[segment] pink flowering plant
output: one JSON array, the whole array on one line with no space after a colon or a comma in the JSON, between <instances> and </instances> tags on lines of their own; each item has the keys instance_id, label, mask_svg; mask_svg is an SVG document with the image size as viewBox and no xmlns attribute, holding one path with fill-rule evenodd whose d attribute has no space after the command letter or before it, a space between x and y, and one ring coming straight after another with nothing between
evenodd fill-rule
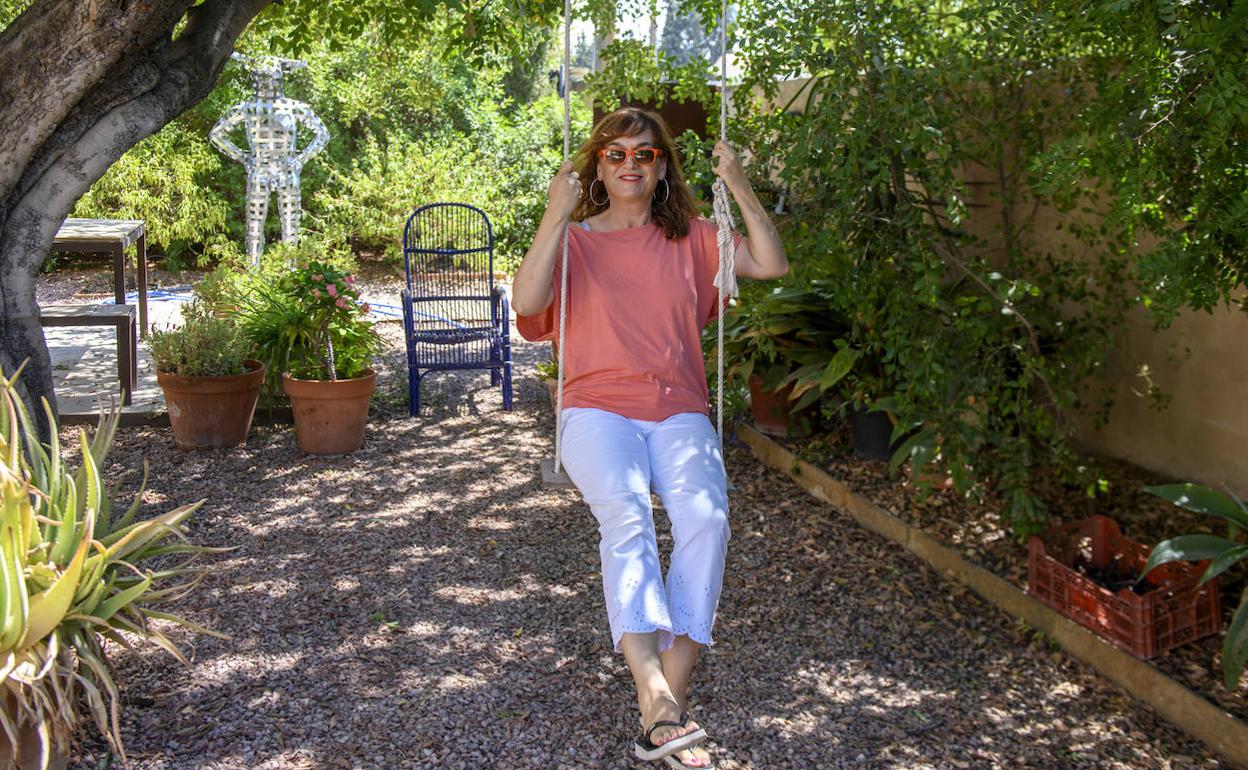
<instances>
[{"instance_id":1,"label":"pink flowering plant","mask_svg":"<svg viewBox=\"0 0 1248 770\"><path fill-rule=\"evenodd\" d=\"M362 302L354 277L324 263L312 262L284 277L281 288L297 305L303 318L302 326L309 344L303 346L302 355L292 356L289 369L293 376L308 379L348 379L360 376L372 365L372 355L378 350L379 338L367 316L370 311L369 304Z\"/></svg>"}]
</instances>

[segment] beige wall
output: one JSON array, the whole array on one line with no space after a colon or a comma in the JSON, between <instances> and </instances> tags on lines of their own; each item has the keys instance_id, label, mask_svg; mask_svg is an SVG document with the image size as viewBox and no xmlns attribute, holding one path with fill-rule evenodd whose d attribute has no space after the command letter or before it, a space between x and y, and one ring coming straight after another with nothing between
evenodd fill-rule
<instances>
[{"instance_id":1,"label":"beige wall","mask_svg":"<svg viewBox=\"0 0 1248 770\"><path fill-rule=\"evenodd\" d=\"M1156 332L1142 311L1133 312L1127 321L1122 345L1109 359L1105 379L1115 390L1115 403L1108 425L1099 431L1085 431L1084 442L1092 450L1119 457L1176 478L1217 485L1226 484L1241 497L1248 497L1248 312L1222 308L1211 314L1187 311L1168 329ZM1145 391L1149 383L1137 374L1142 366L1148 366L1151 380L1172 399L1166 409L1151 408L1149 399L1133 393Z\"/></svg>"}]
</instances>

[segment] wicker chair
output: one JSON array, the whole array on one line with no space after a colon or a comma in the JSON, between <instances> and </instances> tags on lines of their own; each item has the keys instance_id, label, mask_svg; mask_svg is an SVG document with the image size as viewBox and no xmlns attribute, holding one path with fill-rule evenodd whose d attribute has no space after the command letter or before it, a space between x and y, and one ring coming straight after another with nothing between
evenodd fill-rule
<instances>
[{"instance_id":1,"label":"wicker chair","mask_svg":"<svg viewBox=\"0 0 1248 770\"><path fill-rule=\"evenodd\" d=\"M504 410L512 409L512 366L510 342L509 305L506 289L494 284L492 227L486 215L475 207L458 203L434 203L417 208L405 225L403 244L406 281L402 301L409 376L409 411L413 417L420 413L420 380L431 371L489 369L492 385L501 385Z\"/></svg>"}]
</instances>

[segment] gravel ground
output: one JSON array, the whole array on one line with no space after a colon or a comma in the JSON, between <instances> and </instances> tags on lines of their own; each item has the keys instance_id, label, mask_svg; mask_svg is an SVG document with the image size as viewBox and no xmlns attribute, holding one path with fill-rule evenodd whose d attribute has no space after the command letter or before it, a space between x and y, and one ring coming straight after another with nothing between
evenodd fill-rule
<instances>
[{"instance_id":1,"label":"gravel ground","mask_svg":"<svg viewBox=\"0 0 1248 770\"><path fill-rule=\"evenodd\" d=\"M785 439L788 447L849 485L857 493L961 552L963 556L1021 587L1027 586L1027 544L1013 537L1002 524L999 514L1005 504L991 496L977 503L950 490L923 496L905 473L889 475L886 462L860 460L853 457L850 432L845 426L826 426L816 439ZM1050 502L1050 519L1055 524L1099 514L1115 519L1124 535L1140 543L1154 544L1173 536L1197 532L1226 533L1215 518L1186 511L1144 491L1145 486L1183 481L1162 476L1126 462L1103 457L1090 459L1107 490L1091 498L1081 488L1067 487L1052 479L1039 479L1043 497ZM1225 631L1178 647L1151 660L1151 664L1239 719L1248 719L1248 677L1243 677L1233 691L1224 686L1220 654L1225 637ZM1221 576L1221 600L1227 625L1248 584L1244 570L1233 570Z\"/></svg>"},{"instance_id":2,"label":"gravel ground","mask_svg":"<svg viewBox=\"0 0 1248 770\"><path fill-rule=\"evenodd\" d=\"M151 463L146 513L206 497L190 528L195 542L236 548L210 559L207 577L175 611L231 636L228 641L171 631L192 659L189 668L154 648L112 651L125 703L121 727L132 766L141 770L265 768L641 768L627 757L637 720L627 668L609 649L592 517L575 493L541 488L537 463L552 447L553 420L544 389L532 373L546 346L517 344L516 407L508 414L485 374L436 376L426 381L424 416L407 419L401 354L389 352L364 448L351 455L327 458L300 455L290 426L258 426L245 448L189 453L175 451L167 428L122 429L106 470L125 494L137 487L144 457ZM695 682L695 715L715 737L720 768L1218 768L1206 750L1005 615L823 505L734 446L728 460L736 490L731 515L734 530L715 648L705 655ZM97 769L107 756L99 740L87 737L74 766ZM397 324L384 324L386 337L397 340Z\"/></svg>"}]
</instances>

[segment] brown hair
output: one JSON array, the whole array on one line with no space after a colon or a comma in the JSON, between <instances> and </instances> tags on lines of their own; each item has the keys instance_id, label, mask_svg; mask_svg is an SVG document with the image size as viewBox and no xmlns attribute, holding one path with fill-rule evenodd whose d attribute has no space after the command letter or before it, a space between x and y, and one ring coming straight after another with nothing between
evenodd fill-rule
<instances>
[{"instance_id":1,"label":"brown hair","mask_svg":"<svg viewBox=\"0 0 1248 770\"><path fill-rule=\"evenodd\" d=\"M691 192L684 178L678 153L669 130L660 116L652 112L630 107L617 110L603 117L594 127L589 138L579 149L575 157L575 163L584 193L572 216L573 220L582 221L607 209L611 202L599 206L591 200L590 189L597 177L598 151L620 137L636 136L649 129L655 139L654 145L662 150L667 160L665 179L670 193L662 202L656 197L652 198L651 209L653 222L662 229L667 239L672 240L688 236L689 220L698 216L698 211Z\"/></svg>"}]
</instances>

